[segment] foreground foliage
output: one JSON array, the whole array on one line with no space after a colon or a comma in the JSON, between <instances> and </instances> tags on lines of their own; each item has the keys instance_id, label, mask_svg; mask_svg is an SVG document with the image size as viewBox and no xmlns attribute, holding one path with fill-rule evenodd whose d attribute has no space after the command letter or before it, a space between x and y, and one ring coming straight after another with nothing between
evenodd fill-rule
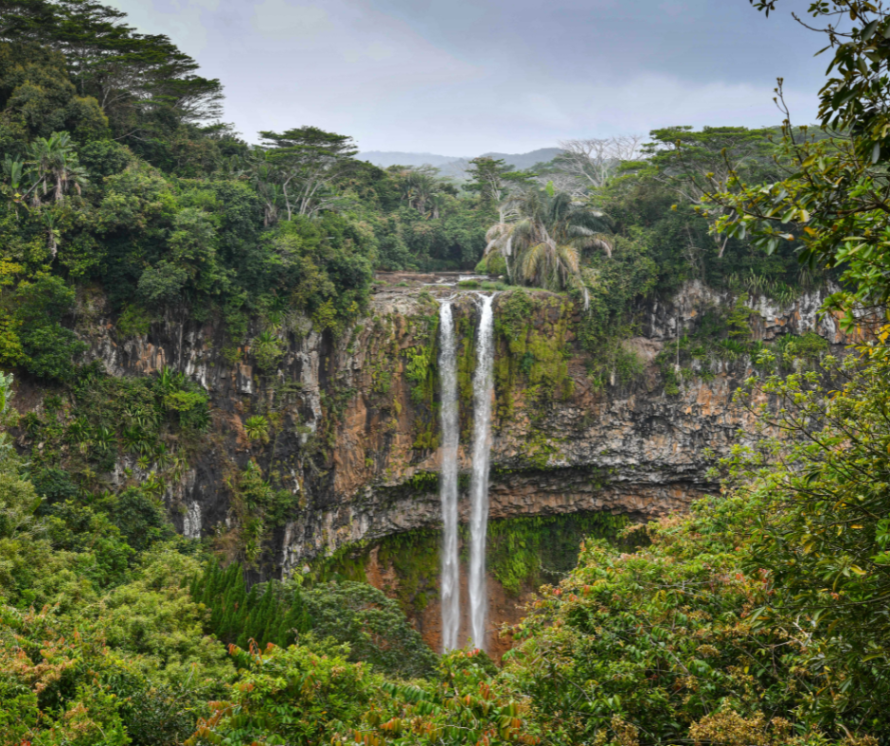
<instances>
[{"instance_id":1,"label":"foreground foliage","mask_svg":"<svg viewBox=\"0 0 890 746\"><path fill-rule=\"evenodd\" d=\"M232 746L255 742L283 745L324 743L377 745L392 744L535 744L540 740L527 732L527 705L508 696L498 695L489 681L494 667L482 653L458 651L444 658L440 665L441 681L408 683L386 681L360 664L348 664L341 649L320 655L300 646L285 650L231 650L242 669L243 682L235 687L233 701L212 703L213 714L199 722L197 732L186 745L217 744Z\"/></svg>"}]
</instances>

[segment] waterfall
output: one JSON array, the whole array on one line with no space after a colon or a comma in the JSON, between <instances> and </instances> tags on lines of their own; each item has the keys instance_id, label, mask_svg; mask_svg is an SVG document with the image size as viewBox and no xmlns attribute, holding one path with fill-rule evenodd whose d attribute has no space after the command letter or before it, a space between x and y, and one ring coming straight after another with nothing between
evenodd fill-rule
<instances>
[{"instance_id":1,"label":"waterfall","mask_svg":"<svg viewBox=\"0 0 890 746\"><path fill-rule=\"evenodd\" d=\"M471 488L471 512L470 525L471 541L469 585L471 613L471 631L473 643L480 649L484 649L486 644L487 598L485 576L485 559L487 526L489 509L488 500L490 449L490 432L491 404L493 393L493 363L494 357L492 296L483 296L477 344L477 363L473 381L474 397L474 437Z\"/></svg>"},{"instance_id":2,"label":"waterfall","mask_svg":"<svg viewBox=\"0 0 890 746\"><path fill-rule=\"evenodd\" d=\"M458 534L458 471L459 427L456 344L451 300L444 300L440 307L439 339L440 343L439 363L441 386L441 455L440 494L443 522L442 566L441 571L442 635L444 652L458 647L460 620L460 600ZM471 484L470 549L470 572L469 579L471 635L475 645L483 649L486 643L487 599L485 576L485 558L488 515L488 491L491 437L490 432L494 354L492 297L483 296L477 340L477 363L473 381L474 399L474 436Z\"/></svg>"},{"instance_id":3,"label":"waterfall","mask_svg":"<svg viewBox=\"0 0 890 746\"><path fill-rule=\"evenodd\" d=\"M443 523L442 565L441 574L442 637L444 652L457 648L460 622L460 601L458 535L458 468L459 424L457 382L457 357L451 301L447 299L441 303L439 333L440 343L441 411L442 455L440 489Z\"/></svg>"}]
</instances>

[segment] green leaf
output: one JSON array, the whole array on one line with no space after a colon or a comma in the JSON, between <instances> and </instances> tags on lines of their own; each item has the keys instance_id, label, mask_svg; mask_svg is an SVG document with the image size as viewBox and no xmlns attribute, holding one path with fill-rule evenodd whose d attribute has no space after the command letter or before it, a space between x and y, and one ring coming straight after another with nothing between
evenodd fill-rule
<instances>
[{"instance_id":1,"label":"green leaf","mask_svg":"<svg viewBox=\"0 0 890 746\"><path fill-rule=\"evenodd\" d=\"M874 34L879 24L881 19L876 19L871 22L863 29L861 37L863 41L868 41Z\"/></svg>"}]
</instances>

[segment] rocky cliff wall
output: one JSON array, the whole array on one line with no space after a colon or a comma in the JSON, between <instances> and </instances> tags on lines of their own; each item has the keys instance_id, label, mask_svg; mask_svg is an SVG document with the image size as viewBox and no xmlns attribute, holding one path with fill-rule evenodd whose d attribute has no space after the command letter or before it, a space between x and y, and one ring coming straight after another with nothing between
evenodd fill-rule
<instances>
[{"instance_id":1,"label":"rocky cliff wall","mask_svg":"<svg viewBox=\"0 0 890 746\"><path fill-rule=\"evenodd\" d=\"M249 561L252 581L297 571L362 576L396 596L433 648L439 648L438 580L438 299L452 296L458 345L462 491L469 485L478 291L435 282L441 278L404 276L378 282L366 315L337 335L292 312L248 331L246 344L236 347L216 319L200 325L171 313L140 334L123 337L99 292L80 292L75 330L90 346L85 360L115 377L91 383L88 407L75 391L64 400L27 377L19 377L16 407L28 414L17 441L42 468L60 466L90 493L138 487L162 496L176 529L190 538L204 537L230 557ZM690 282L673 297L641 304L620 338L562 295L517 289L500 292L494 302L496 345L489 560L492 615L487 648L497 654L510 643L497 637L496 625L519 619L518 605L539 583L552 581L572 566L581 536L673 512L713 489L708 470L752 424L746 412L732 405L733 392L753 370L752 355L765 344L779 350L791 339L812 356L840 351L847 341L834 318L817 316L825 294L809 293L782 307L761 298L739 299ZM144 395L158 396L139 382L166 369L180 372L208 392L212 422L205 434L177 430L173 413L150 449L136 447L128 433ZM538 547L517 565L512 541ZM106 430L101 459L95 456L98 430ZM544 556L555 546L561 547L558 561ZM464 497L459 508L465 522L470 509ZM108 417L112 410L123 418L118 427ZM110 406L117 391L127 404Z\"/></svg>"},{"instance_id":2,"label":"rocky cliff wall","mask_svg":"<svg viewBox=\"0 0 890 746\"><path fill-rule=\"evenodd\" d=\"M475 292L407 281L405 287L377 286L367 315L337 339L329 330L318 334L307 319L292 314L268 332L275 338L275 355L258 356L256 348L231 349L219 325L184 322L170 316L140 336L120 340L98 294L81 298L78 329L91 346L90 356L114 376L149 375L167 367L184 372L211 393L214 415L213 432L165 495L178 530L191 537L238 531L231 507L231 472L254 460L276 487L294 494L296 507L266 539L265 575L290 571L339 548L422 527L438 526L437 453L438 430L436 356L437 296L456 295L455 317L460 340L463 444L469 446L472 412L468 387L474 365ZM733 307L734 298L690 282L672 299L655 301L639 309L636 336L621 343L626 370L593 379L599 351L584 352L578 338L584 314L565 297L537 291L499 293L494 305L498 324L496 407L492 461L491 518L601 510L645 519L681 509L713 487L706 475L714 455L725 453L738 430L749 426L745 414L731 406L732 393L752 369L748 357L706 353L681 370L672 359L683 335L694 334L704 318ZM834 347L846 342L834 318L818 319L821 293L810 293L783 307L755 298L747 303L755 312L748 320L752 339L767 342L786 334L818 333ZM244 428L247 418L261 414L270 424L269 443L250 441ZM114 480L152 469L125 456L110 479ZM469 506L462 500L460 513L466 519ZM469 469L465 447L461 468Z\"/></svg>"}]
</instances>

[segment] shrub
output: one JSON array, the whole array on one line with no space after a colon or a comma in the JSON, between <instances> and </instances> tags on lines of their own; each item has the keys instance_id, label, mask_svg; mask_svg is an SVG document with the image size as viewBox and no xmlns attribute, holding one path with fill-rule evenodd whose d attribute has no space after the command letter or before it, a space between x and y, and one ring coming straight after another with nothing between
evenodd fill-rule
<instances>
[{"instance_id":1,"label":"shrub","mask_svg":"<svg viewBox=\"0 0 890 746\"><path fill-rule=\"evenodd\" d=\"M163 509L156 499L146 494L144 490L136 488L130 488L123 491L116 499L111 514L114 522L129 545L139 552L146 550L157 541L171 537L173 531L167 520Z\"/></svg>"},{"instance_id":2,"label":"shrub","mask_svg":"<svg viewBox=\"0 0 890 746\"><path fill-rule=\"evenodd\" d=\"M76 372L74 357L87 349L87 345L78 340L74 332L61 325L62 318L72 310L75 294L60 278L42 274L33 280L21 282L12 298L11 308L18 325L18 334L25 359L23 366L30 372L39 377L64 382L73 380Z\"/></svg>"},{"instance_id":3,"label":"shrub","mask_svg":"<svg viewBox=\"0 0 890 746\"><path fill-rule=\"evenodd\" d=\"M116 325L116 330L121 337L125 338L145 335L149 331L152 318L146 310L137 305L132 304L125 307L119 318Z\"/></svg>"},{"instance_id":4,"label":"shrub","mask_svg":"<svg viewBox=\"0 0 890 746\"><path fill-rule=\"evenodd\" d=\"M278 338L270 332L266 331L255 337L251 344L251 349L254 355L258 367L262 370L270 370L276 367L277 363L283 355Z\"/></svg>"},{"instance_id":5,"label":"shrub","mask_svg":"<svg viewBox=\"0 0 890 746\"><path fill-rule=\"evenodd\" d=\"M302 596L307 610L312 620L312 632L317 639L331 638L339 644L348 643L352 660L366 661L382 672L406 678L431 675L435 667L436 657L414 628L410 625L396 602L388 598L380 591L366 583L350 581L324 583L302 591Z\"/></svg>"},{"instance_id":6,"label":"shrub","mask_svg":"<svg viewBox=\"0 0 890 746\"><path fill-rule=\"evenodd\" d=\"M49 467L35 470L32 479L36 492L44 498L46 505L62 502L74 498L77 494L78 490L69 473L63 469L55 467Z\"/></svg>"},{"instance_id":7,"label":"shrub","mask_svg":"<svg viewBox=\"0 0 890 746\"><path fill-rule=\"evenodd\" d=\"M247 419L245 423L245 429L248 439L252 441L256 441L265 444L269 442L270 438L269 434L270 424L267 418L261 415L256 415Z\"/></svg>"}]
</instances>

